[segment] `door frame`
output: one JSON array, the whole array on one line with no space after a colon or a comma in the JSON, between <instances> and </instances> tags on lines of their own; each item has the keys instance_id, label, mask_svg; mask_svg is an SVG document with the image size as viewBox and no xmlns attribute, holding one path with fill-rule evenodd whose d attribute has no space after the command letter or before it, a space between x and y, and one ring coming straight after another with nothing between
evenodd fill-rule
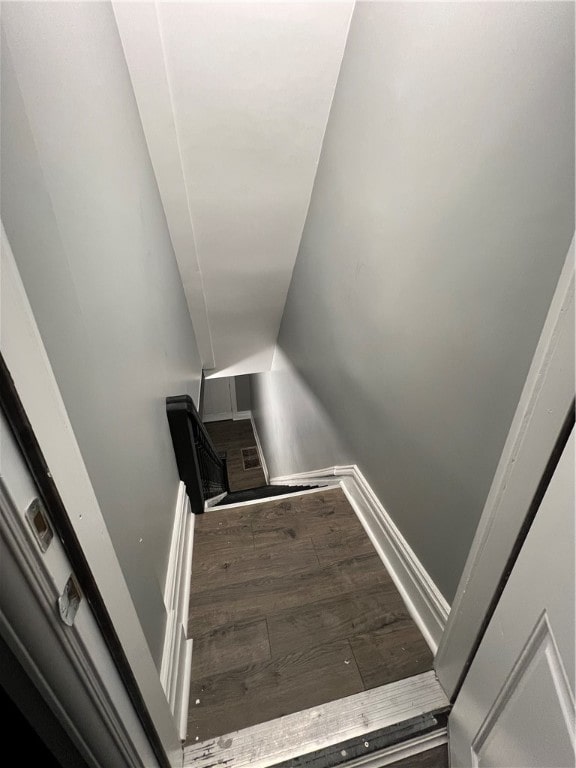
<instances>
[{"instance_id":1,"label":"door frame","mask_svg":"<svg viewBox=\"0 0 576 768\"><path fill-rule=\"evenodd\" d=\"M2 590L0 612L0 639L20 668L20 683L13 693L20 697L19 706L28 712L29 723L48 744L56 727L68 739L68 748L56 741L51 747L65 750L65 765L77 765L80 757L89 768L107 765L141 768L158 765L143 728L132 706L125 686L96 619L92 591L82 586L79 610L71 626L64 625L56 608L65 580L72 572L78 584L86 585L85 575L72 565L53 505L36 483L20 444L3 411L0 415L0 436L2 447L0 474L0 545L2 552ZM26 510L32 499L39 499L54 535L40 546L25 521ZM5 377L2 371L2 411L6 404L4 393ZM44 702L44 709L40 709L38 702Z\"/></svg>"},{"instance_id":2,"label":"door frame","mask_svg":"<svg viewBox=\"0 0 576 768\"><path fill-rule=\"evenodd\" d=\"M435 667L439 680L451 701L455 700L539 506L574 422L574 382L575 318L574 310L575 252L573 237L546 319L464 569L435 660Z\"/></svg>"},{"instance_id":3,"label":"door frame","mask_svg":"<svg viewBox=\"0 0 576 768\"><path fill-rule=\"evenodd\" d=\"M54 520L61 523L59 534L64 538L73 567L79 569L78 578L84 580L80 587L92 598L90 602L110 653L160 766L167 768L181 765L182 749L176 725L160 681L160 677L147 643L70 422L5 232L2 225L0 247L0 321L0 351L6 367L2 379L3 410L18 441L21 450ZM54 516L54 506L59 500L61 507Z\"/></svg>"}]
</instances>

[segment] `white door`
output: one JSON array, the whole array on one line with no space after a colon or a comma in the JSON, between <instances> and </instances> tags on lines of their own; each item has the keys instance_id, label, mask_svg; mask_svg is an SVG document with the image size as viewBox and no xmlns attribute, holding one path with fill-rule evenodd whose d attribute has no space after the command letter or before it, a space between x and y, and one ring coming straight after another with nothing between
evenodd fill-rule
<instances>
[{"instance_id":1,"label":"white door","mask_svg":"<svg viewBox=\"0 0 576 768\"><path fill-rule=\"evenodd\" d=\"M220 377L212 379L206 379L204 383L204 408L203 419L207 421L221 419L231 419L236 411L236 401L234 377Z\"/></svg>"},{"instance_id":2,"label":"white door","mask_svg":"<svg viewBox=\"0 0 576 768\"><path fill-rule=\"evenodd\" d=\"M575 556L574 429L572 431L524 544L457 699L449 720L451 766L488 766L504 768L573 768L575 764L574 726L575 632Z\"/></svg>"}]
</instances>

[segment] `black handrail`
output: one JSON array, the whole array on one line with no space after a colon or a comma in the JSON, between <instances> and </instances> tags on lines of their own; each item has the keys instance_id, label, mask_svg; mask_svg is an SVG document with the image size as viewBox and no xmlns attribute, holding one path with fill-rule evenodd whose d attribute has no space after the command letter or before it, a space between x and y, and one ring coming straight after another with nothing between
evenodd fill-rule
<instances>
[{"instance_id":1,"label":"black handrail","mask_svg":"<svg viewBox=\"0 0 576 768\"><path fill-rule=\"evenodd\" d=\"M203 514L205 500L229 491L225 456L217 452L190 396L186 395L166 397L166 409L180 478L185 484L194 514Z\"/></svg>"}]
</instances>

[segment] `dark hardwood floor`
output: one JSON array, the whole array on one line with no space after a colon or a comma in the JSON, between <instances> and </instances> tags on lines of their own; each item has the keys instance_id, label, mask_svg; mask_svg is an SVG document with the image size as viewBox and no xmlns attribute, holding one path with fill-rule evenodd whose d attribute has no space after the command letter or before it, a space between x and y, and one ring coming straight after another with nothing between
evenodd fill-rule
<instances>
[{"instance_id":1,"label":"dark hardwood floor","mask_svg":"<svg viewBox=\"0 0 576 768\"><path fill-rule=\"evenodd\" d=\"M205 426L218 452L227 452L228 477L231 491L239 491L259 487L266 484L264 473L261 467L245 469L242 454L242 449L255 448L256 442L251 421L247 419L234 421L232 420L208 422Z\"/></svg>"},{"instance_id":2,"label":"dark hardwood floor","mask_svg":"<svg viewBox=\"0 0 576 768\"><path fill-rule=\"evenodd\" d=\"M196 518L191 589L189 635L194 638L188 741L203 740L331 701L432 669L432 654L405 607L400 596L341 489L329 490L228 509L214 509Z\"/></svg>"}]
</instances>

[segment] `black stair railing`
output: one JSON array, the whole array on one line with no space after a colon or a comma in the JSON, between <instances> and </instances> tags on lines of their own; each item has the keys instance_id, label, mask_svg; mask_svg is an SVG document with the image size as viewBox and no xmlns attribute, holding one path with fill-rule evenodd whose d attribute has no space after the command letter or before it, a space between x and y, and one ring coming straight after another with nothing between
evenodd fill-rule
<instances>
[{"instance_id":1,"label":"black stair railing","mask_svg":"<svg viewBox=\"0 0 576 768\"><path fill-rule=\"evenodd\" d=\"M192 510L196 514L203 513L205 500L229 491L225 456L217 452L200 418L192 399L187 395L179 395L166 398L166 410L180 478L185 483Z\"/></svg>"}]
</instances>

